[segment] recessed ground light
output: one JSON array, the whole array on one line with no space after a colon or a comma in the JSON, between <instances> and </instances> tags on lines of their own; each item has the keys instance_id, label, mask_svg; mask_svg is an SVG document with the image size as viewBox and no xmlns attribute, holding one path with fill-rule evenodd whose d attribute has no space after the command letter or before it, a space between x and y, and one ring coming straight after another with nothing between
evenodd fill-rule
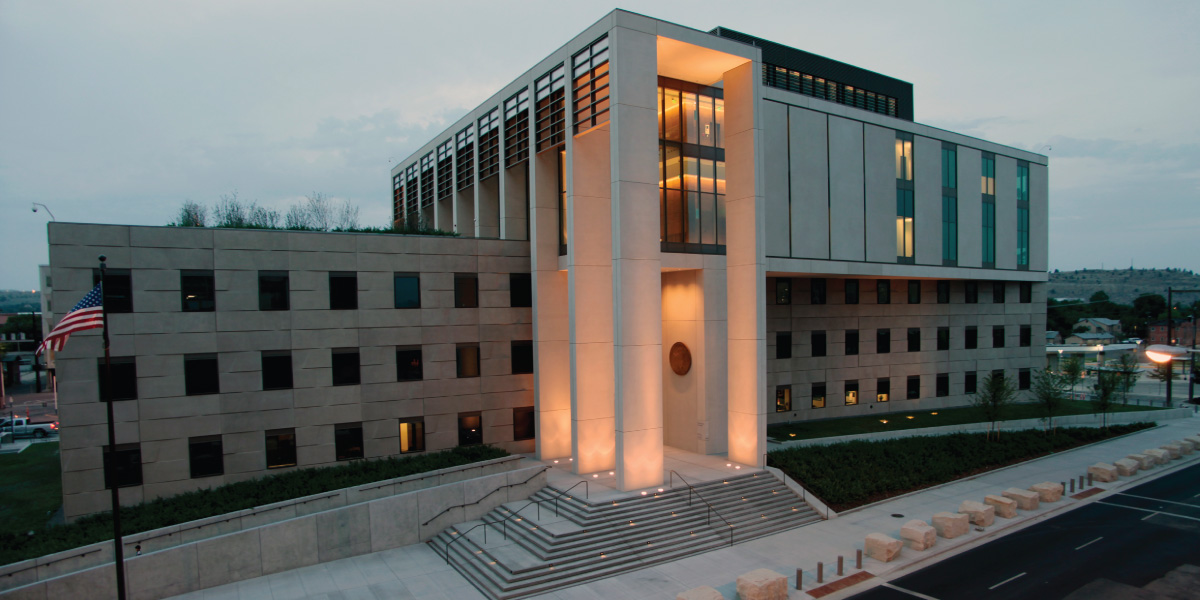
<instances>
[{"instance_id":1,"label":"recessed ground light","mask_svg":"<svg viewBox=\"0 0 1200 600\"><path fill-rule=\"evenodd\" d=\"M559 462L559 460L554 460L554 462L553 460L554 464L558 464Z\"/></svg>"},{"instance_id":2,"label":"recessed ground light","mask_svg":"<svg viewBox=\"0 0 1200 600\"><path fill-rule=\"evenodd\" d=\"M610 471L609 473L610 477L611 475L615 475L615 472L614 471Z\"/></svg>"},{"instance_id":3,"label":"recessed ground light","mask_svg":"<svg viewBox=\"0 0 1200 600\"><path fill-rule=\"evenodd\" d=\"M938 415L938 412L932 412L929 414L934 415Z\"/></svg>"},{"instance_id":4,"label":"recessed ground light","mask_svg":"<svg viewBox=\"0 0 1200 600\"><path fill-rule=\"evenodd\" d=\"M792 437L796 437L797 434L795 433L790 433L789 436Z\"/></svg>"},{"instance_id":5,"label":"recessed ground light","mask_svg":"<svg viewBox=\"0 0 1200 600\"><path fill-rule=\"evenodd\" d=\"M727 466L728 467L732 466L732 463L727 463L726 467Z\"/></svg>"},{"instance_id":6,"label":"recessed ground light","mask_svg":"<svg viewBox=\"0 0 1200 600\"><path fill-rule=\"evenodd\" d=\"M915 419L915 416L911 415L910 415L905 418L912 420L910 419Z\"/></svg>"},{"instance_id":7,"label":"recessed ground light","mask_svg":"<svg viewBox=\"0 0 1200 600\"><path fill-rule=\"evenodd\" d=\"M662 488L658 488L657 490L658 492L662 492L665 490Z\"/></svg>"},{"instance_id":8,"label":"recessed ground light","mask_svg":"<svg viewBox=\"0 0 1200 600\"><path fill-rule=\"evenodd\" d=\"M889 420L883 419L879 421L882 423L887 425L888 421Z\"/></svg>"},{"instance_id":9,"label":"recessed ground light","mask_svg":"<svg viewBox=\"0 0 1200 600\"><path fill-rule=\"evenodd\" d=\"M593 478L598 478L598 474L593 474Z\"/></svg>"},{"instance_id":10,"label":"recessed ground light","mask_svg":"<svg viewBox=\"0 0 1200 600\"><path fill-rule=\"evenodd\" d=\"M734 467L735 469L739 469L742 467L739 465Z\"/></svg>"},{"instance_id":11,"label":"recessed ground light","mask_svg":"<svg viewBox=\"0 0 1200 600\"><path fill-rule=\"evenodd\" d=\"M646 491L642 491L641 494L642 496L646 496L647 494L647 492Z\"/></svg>"}]
</instances>

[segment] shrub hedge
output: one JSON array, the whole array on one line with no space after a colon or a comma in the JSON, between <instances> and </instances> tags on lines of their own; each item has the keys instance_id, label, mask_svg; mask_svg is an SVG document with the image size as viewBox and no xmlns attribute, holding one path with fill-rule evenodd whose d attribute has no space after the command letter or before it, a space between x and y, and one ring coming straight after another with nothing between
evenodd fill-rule
<instances>
[{"instance_id":1,"label":"shrub hedge","mask_svg":"<svg viewBox=\"0 0 1200 600\"><path fill-rule=\"evenodd\" d=\"M1096 428L1061 428L1051 435L1040 430L1003 432L999 440L987 441L985 433L913 437L891 440L846 442L824 446L798 447L770 452L767 464L781 469L834 509L840 511L1074 447L1152 427L1154 422L1110 426L1107 430Z\"/></svg>"},{"instance_id":2,"label":"shrub hedge","mask_svg":"<svg viewBox=\"0 0 1200 600\"><path fill-rule=\"evenodd\" d=\"M508 456L507 452L494 446L466 446L419 456L361 461L327 468L301 469L163 498L133 506L121 507L122 534L136 533L329 491ZM82 518L71 524L47 527L30 535L8 533L0 534L0 565L7 564L112 539L112 513L106 512Z\"/></svg>"}]
</instances>

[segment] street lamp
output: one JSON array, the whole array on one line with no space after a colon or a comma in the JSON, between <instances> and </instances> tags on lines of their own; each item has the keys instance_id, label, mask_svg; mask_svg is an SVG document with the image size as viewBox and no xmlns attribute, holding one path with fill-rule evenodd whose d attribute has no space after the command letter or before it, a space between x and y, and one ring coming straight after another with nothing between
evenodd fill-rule
<instances>
[{"instance_id":1,"label":"street lamp","mask_svg":"<svg viewBox=\"0 0 1200 600\"><path fill-rule=\"evenodd\" d=\"M1175 358L1188 354L1187 349L1171 345L1156 344L1148 347L1145 352L1145 356L1154 362L1167 365L1166 392L1166 406L1170 408L1172 401L1173 362Z\"/></svg>"},{"instance_id":2,"label":"street lamp","mask_svg":"<svg viewBox=\"0 0 1200 600\"><path fill-rule=\"evenodd\" d=\"M53 214L48 207L44 204L34 202L36 203L32 203L32 212L37 213L39 206L45 209L50 216L53 221L57 221Z\"/></svg>"},{"instance_id":3,"label":"street lamp","mask_svg":"<svg viewBox=\"0 0 1200 600\"><path fill-rule=\"evenodd\" d=\"M1168 287L1167 306L1167 337L1166 342L1170 348L1174 348L1188 352L1184 349L1173 346L1175 342L1173 336L1173 315L1174 311L1173 298L1173 294L1177 292L1182 293L1200 293L1200 289L1178 290ZM1158 359L1151 357L1156 362L1164 363L1168 365L1167 370L1167 406L1170 407L1172 399L1173 362L1171 362L1172 358L1178 355L1171 355L1171 358L1166 358ZM1147 356L1150 357L1150 347L1147 350Z\"/></svg>"}]
</instances>

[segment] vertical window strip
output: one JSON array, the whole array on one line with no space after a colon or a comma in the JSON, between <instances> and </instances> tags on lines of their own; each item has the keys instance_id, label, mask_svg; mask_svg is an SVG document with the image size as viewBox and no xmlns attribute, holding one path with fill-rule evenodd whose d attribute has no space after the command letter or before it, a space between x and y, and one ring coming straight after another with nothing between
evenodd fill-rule
<instances>
[{"instance_id":1,"label":"vertical window strip","mask_svg":"<svg viewBox=\"0 0 1200 600\"><path fill-rule=\"evenodd\" d=\"M953 196L942 196L942 219L943 227L942 231L943 253L943 261L957 261L958 226L957 215L957 198Z\"/></svg>"},{"instance_id":2,"label":"vertical window strip","mask_svg":"<svg viewBox=\"0 0 1200 600\"><path fill-rule=\"evenodd\" d=\"M499 140L500 134L499 129L500 109L497 107L478 120L479 150L479 179L482 180L497 175L499 171Z\"/></svg>"},{"instance_id":3,"label":"vertical window strip","mask_svg":"<svg viewBox=\"0 0 1200 600\"><path fill-rule=\"evenodd\" d=\"M573 102L574 134L580 133L607 122L609 109L609 41L606 35L572 58L573 74Z\"/></svg>"},{"instance_id":4,"label":"vertical window strip","mask_svg":"<svg viewBox=\"0 0 1200 600\"><path fill-rule=\"evenodd\" d=\"M472 124L456 134L455 139L457 175L456 188L460 191L473 185L474 173L474 148L475 134Z\"/></svg>"},{"instance_id":5,"label":"vertical window strip","mask_svg":"<svg viewBox=\"0 0 1200 600\"><path fill-rule=\"evenodd\" d=\"M561 64L535 82L535 125L536 153L559 146L565 142L565 65Z\"/></svg>"},{"instance_id":6,"label":"vertical window strip","mask_svg":"<svg viewBox=\"0 0 1200 600\"><path fill-rule=\"evenodd\" d=\"M784 67L763 62L763 81L764 85L818 98L853 107L890 116L896 116L897 102L895 98L808 74L788 69Z\"/></svg>"},{"instance_id":7,"label":"vertical window strip","mask_svg":"<svg viewBox=\"0 0 1200 600\"><path fill-rule=\"evenodd\" d=\"M420 159L420 184L421 188L420 199L420 204L421 208L426 208L432 206L434 194L434 187L435 165L434 152L431 151Z\"/></svg>"},{"instance_id":8,"label":"vertical window strip","mask_svg":"<svg viewBox=\"0 0 1200 600\"><path fill-rule=\"evenodd\" d=\"M529 135L528 127L529 103L529 88L524 88L504 102L505 154L505 166L510 167L528 159Z\"/></svg>"},{"instance_id":9,"label":"vertical window strip","mask_svg":"<svg viewBox=\"0 0 1200 600\"><path fill-rule=\"evenodd\" d=\"M393 221L398 222L402 221L404 216L404 196L403 173L399 173L393 177Z\"/></svg>"},{"instance_id":10,"label":"vertical window strip","mask_svg":"<svg viewBox=\"0 0 1200 600\"><path fill-rule=\"evenodd\" d=\"M437 191L436 196L438 200L449 198L452 192L452 187L454 176L454 158L453 154L454 140L448 140L438 146L436 151L437 159Z\"/></svg>"},{"instance_id":11,"label":"vertical window strip","mask_svg":"<svg viewBox=\"0 0 1200 600\"><path fill-rule=\"evenodd\" d=\"M416 162L406 167L405 176L405 184L406 192L405 209L406 221L412 225L416 225L417 219L419 200L419 166Z\"/></svg>"}]
</instances>

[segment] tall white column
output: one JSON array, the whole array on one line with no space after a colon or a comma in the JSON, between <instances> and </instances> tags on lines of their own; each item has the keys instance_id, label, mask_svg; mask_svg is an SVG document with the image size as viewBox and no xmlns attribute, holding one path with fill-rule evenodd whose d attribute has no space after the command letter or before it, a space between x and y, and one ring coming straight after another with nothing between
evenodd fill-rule
<instances>
[{"instance_id":1,"label":"tall white column","mask_svg":"<svg viewBox=\"0 0 1200 600\"><path fill-rule=\"evenodd\" d=\"M559 151L552 150L533 157L530 164L531 194L531 255L533 298L533 326L534 352L536 452L540 460L564 458L571 455L572 439L570 372L570 351L568 317L568 273L558 270L559 226L559 181Z\"/></svg>"}]
</instances>

